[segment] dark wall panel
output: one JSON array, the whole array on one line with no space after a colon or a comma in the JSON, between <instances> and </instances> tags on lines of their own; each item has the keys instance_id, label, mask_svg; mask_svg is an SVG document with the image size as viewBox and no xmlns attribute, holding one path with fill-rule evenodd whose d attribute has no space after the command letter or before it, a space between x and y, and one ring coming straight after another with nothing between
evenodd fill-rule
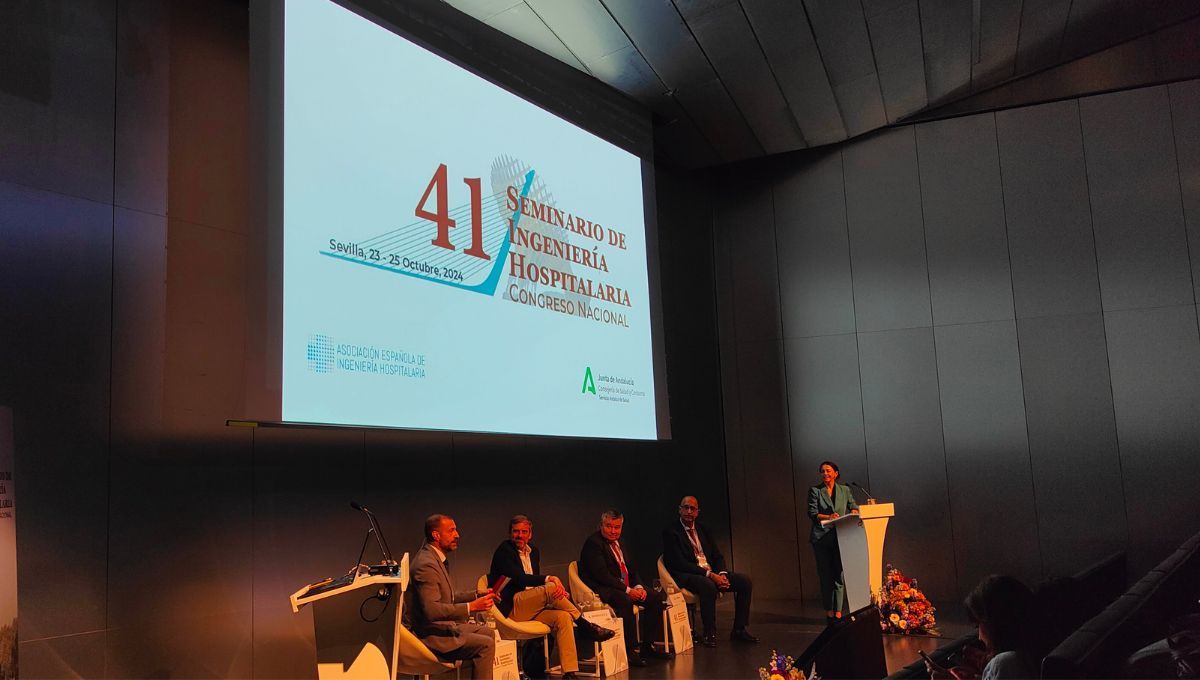
<instances>
[{"instance_id":1,"label":"dark wall panel","mask_svg":"<svg viewBox=\"0 0 1200 680\"><path fill-rule=\"evenodd\" d=\"M795 512L790 450L787 427L787 400L781 341L740 344L737 349L741 450L745 463L743 480L746 518L744 541L748 542L750 562L758 579L755 593L763 597L789 597L801 591L795 530L781 530L780 518L793 516ZM740 551L739 561L747 556L745 551Z\"/></svg>"},{"instance_id":2,"label":"dark wall panel","mask_svg":"<svg viewBox=\"0 0 1200 680\"><path fill-rule=\"evenodd\" d=\"M1131 564L1135 574L1155 564L1196 530L1195 480L1200 478L1200 394L1200 346L1194 305L1105 313L1105 322L1112 376L1112 388L1129 518L1155 518L1152 530L1136 519L1131 526Z\"/></svg>"},{"instance_id":3,"label":"dark wall panel","mask_svg":"<svg viewBox=\"0 0 1200 680\"><path fill-rule=\"evenodd\" d=\"M1129 538L1121 464L1118 454L1103 319L1099 313L1092 314L1024 319L1017 321L1031 464L1035 488L1043 490L1037 497L1037 516L1041 549L1046 575L1067 576L1126 546Z\"/></svg>"},{"instance_id":4,"label":"dark wall panel","mask_svg":"<svg viewBox=\"0 0 1200 680\"><path fill-rule=\"evenodd\" d=\"M1013 300L994 118L990 115L976 115L920 125L916 129L933 320L938 325L1013 318Z\"/></svg>"},{"instance_id":5,"label":"dark wall panel","mask_svg":"<svg viewBox=\"0 0 1200 680\"><path fill-rule=\"evenodd\" d=\"M249 23L247 6L236 3L207 3L179 2L170 4L171 23L168 114L168 202L171 218L242 233L249 229L251 179L249 157L251 142L249 99Z\"/></svg>"},{"instance_id":6,"label":"dark wall panel","mask_svg":"<svg viewBox=\"0 0 1200 680\"><path fill-rule=\"evenodd\" d=\"M1015 323L1011 320L935 328L937 359L951 505L954 520L955 550L961 591L969 590L980 578L991 573L1005 573L1035 583L1042 574L1040 551L1033 547L1038 545L1035 485L1031 474Z\"/></svg>"},{"instance_id":7,"label":"dark wall panel","mask_svg":"<svg viewBox=\"0 0 1200 680\"><path fill-rule=\"evenodd\" d=\"M80 678L103 678L105 669L104 646L107 633L102 631L88 633L21 643L19 650L19 663L21 669L36 669L37 677L49 680L74 680ZM33 674L22 671L23 676L28 677Z\"/></svg>"},{"instance_id":8,"label":"dark wall panel","mask_svg":"<svg viewBox=\"0 0 1200 680\"><path fill-rule=\"evenodd\" d=\"M17 515L20 636L23 641L104 629L105 615L105 579L108 533L105 511L109 498L105 480L108 466L108 419L111 341L111 276L113 221L112 206L0 182L0 301L0 340L4 363L0 375L0 403L13 408L15 475L20 481L22 507L27 510Z\"/></svg>"},{"instance_id":9,"label":"dark wall panel","mask_svg":"<svg viewBox=\"0 0 1200 680\"><path fill-rule=\"evenodd\" d=\"M1195 300L1200 303L1200 80L1169 85L1169 93L1172 109L1172 120L1187 233Z\"/></svg>"},{"instance_id":10,"label":"dark wall panel","mask_svg":"<svg viewBox=\"0 0 1200 680\"><path fill-rule=\"evenodd\" d=\"M719 242L728 254L732 288L731 310L735 325L734 338L738 343L781 338L774 218L771 190L752 177L737 184L732 195L718 205L716 219L716 229L720 235Z\"/></svg>"},{"instance_id":11,"label":"dark wall panel","mask_svg":"<svg viewBox=\"0 0 1200 680\"><path fill-rule=\"evenodd\" d=\"M113 188L113 99L115 44L112 37L116 0L50 0L36 3L10 3L5 9L5 45L2 52L4 68L0 73L0 150L0 180L16 183L98 201L111 201Z\"/></svg>"},{"instance_id":12,"label":"dark wall panel","mask_svg":"<svg viewBox=\"0 0 1200 680\"><path fill-rule=\"evenodd\" d=\"M1101 307L1088 187L1077 101L1069 101L997 112L996 120L1016 315L1022 317L1099 312Z\"/></svg>"},{"instance_id":13,"label":"dark wall panel","mask_svg":"<svg viewBox=\"0 0 1200 680\"><path fill-rule=\"evenodd\" d=\"M117 59L115 97L115 126L113 202L124 207L166 216L169 125L168 121L170 56L170 4L151 0L123 0L117 4Z\"/></svg>"},{"instance_id":14,"label":"dark wall panel","mask_svg":"<svg viewBox=\"0 0 1200 680\"><path fill-rule=\"evenodd\" d=\"M882 132L844 149L847 214L854 279L855 315L859 332L926 326L932 324L914 131L910 128L899 128Z\"/></svg>"},{"instance_id":15,"label":"dark wall panel","mask_svg":"<svg viewBox=\"0 0 1200 680\"><path fill-rule=\"evenodd\" d=\"M797 507L797 531L800 541L802 583L805 587L805 597L819 597L818 581L812 556L806 545L810 523L806 513L807 490L818 482L816 471L822 460L837 461L844 481L853 480L871 487L864 445L863 414L859 375L857 338L853 333L820 337L788 339L785 346L791 449Z\"/></svg>"},{"instance_id":16,"label":"dark wall panel","mask_svg":"<svg viewBox=\"0 0 1200 680\"><path fill-rule=\"evenodd\" d=\"M251 526L252 513L250 431L219 427L208 433L178 439L168 436L155 451L114 449L111 471L110 548L107 593L109 630L106 650L109 677L144 677L164 668L177 668L182 675L249 674L250 627L246 620L250 613L254 583ZM182 565L187 574L170 588L147 587L145 568L148 560L168 565Z\"/></svg>"},{"instance_id":17,"label":"dark wall panel","mask_svg":"<svg viewBox=\"0 0 1200 680\"><path fill-rule=\"evenodd\" d=\"M400 526L395 517L364 493L364 432L261 429L253 433L254 472L253 545L253 678L316 677L313 619L311 607L293 615L287 598L305 584L346 573L353 566L368 528L366 517L350 508L348 500L358 500L379 514L384 534L399 556L406 541L398 541ZM414 482L409 458L406 474L388 478L398 487L396 497L407 498ZM366 560L373 562L379 557L372 544ZM395 466L379 467L376 471L382 475L395 470ZM426 480L435 488L437 480Z\"/></svg>"},{"instance_id":18,"label":"dark wall panel","mask_svg":"<svg viewBox=\"0 0 1200 680\"><path fill-rule=\"evenodd\" d=\"M853 285L846 220L846 205L840 152L827 152L783 175L774 186L774 213L778 244L778 261L787 265L779 268L783 331L785 337L792 338L853 332L855 328Z\"/></svg>"},{"instance_id":19,"label":"dark wall panel","mask_svg":"<svg viewBox=\"0 0 1200 680\"><path fill-rule=\"evenodd\" d=\"M171 219L168 223L168 247L166 340L164 406L165 424L171 434L209 433L223 425L226 419L238 417L244 412L245 389L241 378L244 364L246 318L246 238L241 234Z\"/></svg>"},{"instance_id":20,"label":"dark wall panel","mask_svg":"<svg viewBox=\"0 0 1200 680\"><path fill-rule=\"evenodd\" d=\"M944 451L933 331L928 328L886 332L859 334L859 347L865 432L872 493L883 502L895 502L897 515L890 522L884 558L908 574L917 576L927 591L946 599L958 593L947 477L947 463ZM930 546L942 546L940 550L930 550Z\"/></svg>"},{"instance_id":21,"label":"dark wall panel","mask_svg":"<svg viewBox=\"0 0 1200 680\"><path fill-rule=\"evenodd\" d=\"M1171 112L1165 86L1095 96L1080 100L1082 121L1103 302L1105 311L1194 303L1180 196L1180 187L1171 122Z\"/></svg>"}]
</instances>

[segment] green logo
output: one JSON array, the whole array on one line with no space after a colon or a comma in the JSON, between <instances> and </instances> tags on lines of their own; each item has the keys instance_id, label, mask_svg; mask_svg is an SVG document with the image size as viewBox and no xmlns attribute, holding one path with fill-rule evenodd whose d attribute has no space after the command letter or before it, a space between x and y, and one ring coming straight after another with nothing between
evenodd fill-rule
<instances>
[{"instance_id":1,"label":"green logo","mask_svg":"<svg viewBox=\"0 0 1200 680\"><path fill-rule=\"evenodd\" d=\"M587 367L584 375L581 393L587 393L589 392L594 395L596 394L596 389L591 368Z\"/></svg>"}]
</instances>

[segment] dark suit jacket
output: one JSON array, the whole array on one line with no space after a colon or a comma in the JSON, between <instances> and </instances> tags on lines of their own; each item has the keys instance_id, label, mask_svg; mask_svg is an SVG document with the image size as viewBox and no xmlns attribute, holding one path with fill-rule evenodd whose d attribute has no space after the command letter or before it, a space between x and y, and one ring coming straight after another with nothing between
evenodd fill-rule
<instances>
[{"instance_id":1,"label":"dark suit jacket","mask_svg":"<svg viewBox=\"0 0 1200 680\"><path fill-rule=\"evenodd\" d=\"M476 590L454 592L451 579L448 571L430 544L426 543L416 553L410 565L410 582L406 596L404 615L405 625L432 650L444 654L458 649L463 643L459 635L458 624L467 621L469 616L468 603L477 597Z\"/></svg>"},{"instance_id":2,"label":"dark suit jacket","mask_svg":"<svg viewBox=\"0 0 1200 680\"><path fill-rule=\"evenodd\" d=\"M822 527L817 517L818 514L830 514L835 511L840 515L846 515L858 507L848 486L835 483L833 499L825 490L824 485L810 487L808 502L808 513L812 522L812 528L809 541L815 543L834 528L828 527Z\"/></svg>"},{"instance_id":3,"label":"dark suit jacket","mask_svg":"<svg viewBox=\"0 0 1200 680\"><path fill-rule=\"evenodd\" d=\"M546 577L540 574L540 550L531 543L530 560L534 575L525 574L516 545L510 540L505 540L495 549L488 575L488 583L490 588L500 576L508 576L511 580L501 593L501 600L497 606L504 615L508 616L511 611L515 594L527 588L545 585Z\"/></svg>"},{"instance_id":4,"label":"dark suit jacket","mask_svg":"<svg viewBox=\"0 0 1200 680\"><path fill-rule=\"evenodd\" d=\"M624 593L626 587L622 579L620 567L607 541L599 531L595 531L585 542L581 550L578 566L579 575L582 581L595 591L608 590L617 590ZM641 584L633 559L625 544L621 544L622 553L629 575L629 587L631 588Z\"/></svg>"},{"instance_id":5,"label":"dark suit jacket","mask_svg":"<svg viewBox=\"0 0 1200 680\"><path fill-rule=\"evenodd\" d=\"M681 522L677 521L663 531L663 560L665 568L674 576L685 574L705 575L705 570L700 567L691 542ZM726 571L725 560L717 545L705 527L697 522L694 527L702 549L712 570L719 573Z\"/></svg>"}]
</instances>

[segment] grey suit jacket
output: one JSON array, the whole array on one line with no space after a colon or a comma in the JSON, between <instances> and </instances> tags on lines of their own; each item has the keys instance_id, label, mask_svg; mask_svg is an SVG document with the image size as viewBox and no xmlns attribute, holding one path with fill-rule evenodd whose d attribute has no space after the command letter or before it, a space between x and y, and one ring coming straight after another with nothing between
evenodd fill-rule
<instances>
[{"instance_id":1,"label":"grey suit jacket","mask_svg":"<svg viewBox=\"0 0 1200 680\"><path fill-rule=\"evenodd\" d=\"M410 582L406 597L404 617L404 624L432 650L441 653L451 652L462 646L458 624L468 621L469 615L468 603L478 597L475 590L455 592L449 572L431 545L426 542L417 552L410 565Z\"/></svg>"}]
</instances>

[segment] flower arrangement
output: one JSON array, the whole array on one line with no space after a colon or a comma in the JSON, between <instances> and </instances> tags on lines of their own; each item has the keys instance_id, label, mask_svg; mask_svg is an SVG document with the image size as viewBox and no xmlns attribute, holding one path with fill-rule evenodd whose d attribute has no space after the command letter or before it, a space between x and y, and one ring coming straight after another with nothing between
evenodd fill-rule
<instances>
[{"instance_id":1,"label":"flower arrangement","mask_svg":"<svg viewBox=\"0 0 1200 680\"><path fill-rule=\"evenodd\" d=\"M794 661L793 657L778 654L775 650L772 650L772 655L768 667L760 667L758 672L760 680L805 680L805 675L803 671L794 667Z\"/></svg>"},{"instance_id":2,"label":"flower arrangement","mask_svg":"<svg viewBox=\"0 0 1200 680\"><path fill-rule=\"evenodd\" d=\"M900 570L889 564L886 570L886 576L881 590L877 597L877 606L880 612L881 626L884 633L940 635L936 627L935 608L918 586L917 580L903 575Z\"/></svg>"}]
</instances>

